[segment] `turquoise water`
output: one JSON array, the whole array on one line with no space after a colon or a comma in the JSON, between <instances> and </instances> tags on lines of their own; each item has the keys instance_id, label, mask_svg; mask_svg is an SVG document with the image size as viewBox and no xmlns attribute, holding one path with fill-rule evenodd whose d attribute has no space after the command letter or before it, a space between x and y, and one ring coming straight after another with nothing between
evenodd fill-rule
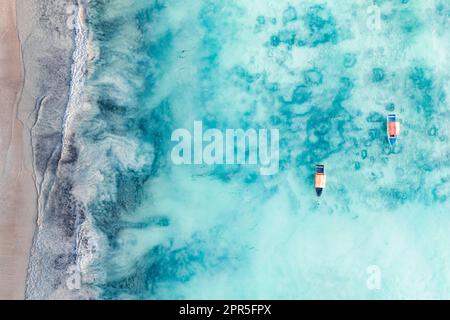
<instances>
[{"instance_id":1,"label":"turquoise water","mask_svg":"<svg viewBox=\"0 0 450 320\"><path fill-rule=\"evenodd\" d=\"M87 84L88 105L77 128L80 162L75 192L88 205L87 215L98 243L95 258L89 263L87 285L97 289L101 298L165 299L170 298L450 298L450 202L449 93L450 5L449 1L198 1L150 1L92 0L89 5L88 23L92 37L94 55ZM278 174L261 176L258 167L242 165L174 165L170 159L172 131L180 127L192 130L194 121L202 121L205 128L279 129L280 162ZM402 131L395 149L386 142L386 114L395 112L402 122ZM315 163L325 164L328 184L321 198L316 197L313 185ZM379 272L379 284L375 289L367 284L373 265Z\"/></svg>"}]
</instances>

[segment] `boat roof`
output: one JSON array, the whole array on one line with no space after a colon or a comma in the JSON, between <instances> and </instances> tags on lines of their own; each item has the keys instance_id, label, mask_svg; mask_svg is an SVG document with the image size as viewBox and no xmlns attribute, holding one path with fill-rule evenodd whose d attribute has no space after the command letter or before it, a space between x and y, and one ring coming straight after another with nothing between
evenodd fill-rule
<instances>
[{"instance_id":1,"label":"boat roof","mask_svg":"<svg viewBox=\"0 0 450 320\"><path fill-rule=\"evenodd\" d=\"M324 165L316 165L316 173L324 173Z\"/></svg>"},{"instance_id":2,"label":"boat roof","mask_svg":"<svg viewBox=\"0 0 450 320\"><path fill-rule=\"evenodd\" d=\"M396 115L394 114L389 114L388 116L388 120L391 121L396 121Z\"/></svg>"}]
</instances>

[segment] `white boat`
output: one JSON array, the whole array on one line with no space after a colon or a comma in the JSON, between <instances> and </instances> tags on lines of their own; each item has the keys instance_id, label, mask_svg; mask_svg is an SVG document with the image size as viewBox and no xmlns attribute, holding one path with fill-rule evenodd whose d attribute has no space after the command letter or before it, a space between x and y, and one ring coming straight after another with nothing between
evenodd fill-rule
<instances>
[{"instance_id":1,"label":"white boat","mask_svg":"<svg viewBox=\"0 0 450 320\"><path fill-rule=\"evenodd\" d=\"M326 176L324 170L324 165L316 165L315 180L315 188L317 196L320 197L326 184Z\"/></svg>"}]
</instances>

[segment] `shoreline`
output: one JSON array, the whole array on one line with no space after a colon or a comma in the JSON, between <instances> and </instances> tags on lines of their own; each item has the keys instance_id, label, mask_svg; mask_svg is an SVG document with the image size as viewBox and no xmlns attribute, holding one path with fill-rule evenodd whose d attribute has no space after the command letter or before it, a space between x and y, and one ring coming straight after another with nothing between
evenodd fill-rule
<instances>
[{"instance_id":1,"label":"shoreline","mask_svg":"<svg viewBox=\"0 0 450 320\"><path fill-rule=\"evenodd\" d=\"M34 122L30 125L33 150L33 160L39 197L38 202L37 225L30 253L25 294L25 299L84 299L92 296L77 287L77 280L80 275L78 260L80 254L79 229L85 218L83 205L71 194L74 185L73 172L77 170L78 148L74 141L75 135L71 127L73 113L82 105L83 101L80 91L84 80L87 58L84 53L87 49L87 31L79 26L80 19L84 19L85 2L81 0L39 0L39 5L34 8L34 16L36 20L30 29L30 25L24 18L22 29L25 51L24 63L27 71L25 86L26 97L24 104L33 109ZM31 5L25 0L17 0L23 3L23 10Z\"/></svg>"},{"instance_id":2,"label":"shoreline","mask_svg":"<svg viewBox=\"0 0 450 320\"><path fill-rule=\"evenodd\" d=\"M37 193L35 187L32 159L32 153L30 129L24 121L29 116L28 112L19 109L20 102L24 85L24 70L22 54L22 49L17 26L17 12L16 1L3 1L0 6L1 35L2 39L0 46L0 66L5 71L0 73L1 98L4 104L1 111L0 160L1 173L0 178L0 299L23 299L25 295L25 290L29 257L35 227L37 210Z\"/></svg>"}]
</instances>

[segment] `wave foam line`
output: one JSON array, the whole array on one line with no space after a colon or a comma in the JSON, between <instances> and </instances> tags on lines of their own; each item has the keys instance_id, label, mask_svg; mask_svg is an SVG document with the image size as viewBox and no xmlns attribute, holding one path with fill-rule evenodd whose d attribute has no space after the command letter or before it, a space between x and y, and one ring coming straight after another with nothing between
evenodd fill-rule
<instances>
[{"instance_id":1,"label":"wave foam line","mask_svg":"<svg viewBox=\"0 0 450 320\"><path fill-rule=\"evenodd\" d=\"M72 118L78 107L82 106L83 102L83 98L82 89L86 79L88 55L88 29L85 22L85 12L87 4L82 0L78 0L78 13L75 20L75 48L73 53L72 74L71 79L69 99L64 116L62 132L62 153L64 154L66 144L67 134L70 128Z\"/></svg>"},{"instance_id":2,"label":"wave foam line","mask_svg":"<svg viewBox=\"0 0 450 320\"><path fill-rule=\"evenodd\" d=\"M86 22L86 11L88 5L85 0L77 0L78 9L78 13L75 20L75 48L73 54L72 72L69 99L64 116L62 134L62 152L61 159L64 159L65 152L70 152L69 144L74 142L70 140L72 129L73 119L77 113L81 111L82 107L85 102L84 88L87 76L88 61L89 53L89 31ZM84 221L78 224L76 231L75 250L77 258L74 271L84 278L86 269L88 268L94 258L93 252L97 246L98 240L92 226L89 216L86 216ZM96 295L94 292L88 291L88 295Z\"/></svg>"}]
</instances>

